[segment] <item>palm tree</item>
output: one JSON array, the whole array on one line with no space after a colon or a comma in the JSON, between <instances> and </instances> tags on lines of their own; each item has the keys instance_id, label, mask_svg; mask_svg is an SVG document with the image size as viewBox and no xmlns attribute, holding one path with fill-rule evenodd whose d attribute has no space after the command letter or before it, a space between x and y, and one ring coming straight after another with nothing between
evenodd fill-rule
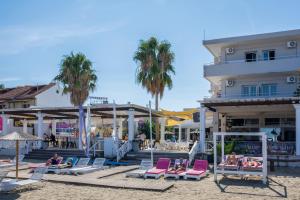
<instances>
[{"instance_id":1,"label":"palm tree","mask_svg":"<svg viewBox=\"0 0 300 200\"><path fill-rule=\"evenodd\" d=\"M83 106L84 102L86 101L88 97L90 92L95 90L96 86L97 77L95 71L92 67L92 62L88 59L87 59L85 55L81 53L73 54L73 52L69 55L65 55L62 60L60 66L59 74L55 78L54 80L59 82L63 87L63 94L70 94L70 98L71 102L74 106L78 106L79 110L79 149L85 149L87 154L88 149L84 148L87 140L86 134L85 121L85 116Z\"/></svg>"},{"instance_id":2,"label":"palm tree","mask_svg":"<svg viewBox=\"0 0 300 200\"><path fill-rule=\"evenodd\" d=\"M145 41L141 39L138 49L135 53L133 59L138 65L136 73L136 79L137 83L142 85L151 95L155 97L155 110L159 110L159 99L162 99L166 86L169 90L172 88L173 84L171 76L173 73L175 76L175 71L172 64L174 61L174 54L171 50L171 44L167 41L159 42L156 38L152 37ZM156 139L160 138L159 137L158 130L156 130Z\"/></svg>"}]
</instances>

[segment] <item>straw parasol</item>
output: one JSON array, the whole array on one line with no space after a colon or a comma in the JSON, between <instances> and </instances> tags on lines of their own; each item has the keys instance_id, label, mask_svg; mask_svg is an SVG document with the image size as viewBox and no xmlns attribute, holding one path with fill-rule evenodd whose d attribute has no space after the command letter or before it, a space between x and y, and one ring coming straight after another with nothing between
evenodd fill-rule
<instances>
[{"instance_id":1,"label":"straw parasol","mask_svg":"<svg viewBox=\"0 0 300 200\"><path fill-rule=\"evenodd\" d=\"M16 141L16 179L18 179L18 173L19 155L19 141L34 141L41 140L41 139L35 136L25 133L12 132L12 133L5 135L0 137L0 141L4 140L7 141Z\"/></svg>"}]
</instances>

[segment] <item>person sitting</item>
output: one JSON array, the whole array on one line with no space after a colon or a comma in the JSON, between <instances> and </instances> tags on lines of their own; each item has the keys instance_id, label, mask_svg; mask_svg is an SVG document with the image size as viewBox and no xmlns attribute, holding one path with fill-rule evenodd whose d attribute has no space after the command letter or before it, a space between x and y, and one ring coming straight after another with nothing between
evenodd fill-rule
<instances>
[{"instance_id":1,"label":"person sitting","mask_svg":"<svg viewBox=\"0 0 300 200\"><path fill-rule=\"evenodd\" d=\"M52 157L46 162L46 166L53 165L58 165L61 161L62 158L57 155L59 154L55 153L53 157Z\"/></svg>"},{"instance_id":2,"label":"person sitting","mask_svg":"<svg viewBox=\"0 0 300 200\"><path fill-rule=\"evenodd\" d=\"M237 160L235 152L232 152L231 155L228 156L226 160L226 165L237 165Z\"/></svg>"},{"instance_id":3,"label":"person sitting","mask_svg":"<svg viewBox=\"0 0 300 200\"><path fill-rule=\"evenodd\" d=\"M184 165L183 160L184 159L180 158L179 162L175 163L173 168L170 169L172 170L176 170L174 171L181 170L185 170L186 168L185 163Z\"/></svg>"}]
</instances>

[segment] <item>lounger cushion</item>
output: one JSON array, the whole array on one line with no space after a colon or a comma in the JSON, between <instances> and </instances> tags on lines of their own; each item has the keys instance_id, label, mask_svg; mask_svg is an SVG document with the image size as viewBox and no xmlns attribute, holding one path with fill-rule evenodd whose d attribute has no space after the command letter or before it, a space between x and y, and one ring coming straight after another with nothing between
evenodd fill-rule
<instances>
[{"instance_id":1,"label":"lounger cushion","mask_svg":"<svg viewBox=\"0 0 300 200\"><path fill-rule=\"evenodd\" d=\"M200 175L206 172L202 170L197 170L191 169L187 171L186 174L189 175Z\"/></svg>"},{"instance_id":2,"label":"lounger cushion","mask_svg":"<svg viewBox=\"0 0 300 200\"><path fill-rule=\"evenodd\" d=\"M166 170L164 169L158 169L154 168L149 170L145 173L148 174L158 174L165 173Z\"/></svg>"}]
</instances>

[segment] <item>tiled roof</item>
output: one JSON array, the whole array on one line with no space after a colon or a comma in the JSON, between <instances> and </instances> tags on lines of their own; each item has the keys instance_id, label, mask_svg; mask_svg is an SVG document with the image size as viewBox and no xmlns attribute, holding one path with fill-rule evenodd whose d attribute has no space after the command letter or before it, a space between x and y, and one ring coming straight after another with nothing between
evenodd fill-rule
<instances>
[{"instance_id":1,"label":"tiled roof","mask_svg":"<svg viewBox=\"0 0 300 200\"><path fill-rule=\"evenodd\" d=\"M13 100L22 100L33 99L39 94L50 88L56 84L53 83L49 83L51 84L44 85L26 86L20 86L18 87L1 89L0 92L0 102L3 102Z\"/></svg>"}]
</instances>

